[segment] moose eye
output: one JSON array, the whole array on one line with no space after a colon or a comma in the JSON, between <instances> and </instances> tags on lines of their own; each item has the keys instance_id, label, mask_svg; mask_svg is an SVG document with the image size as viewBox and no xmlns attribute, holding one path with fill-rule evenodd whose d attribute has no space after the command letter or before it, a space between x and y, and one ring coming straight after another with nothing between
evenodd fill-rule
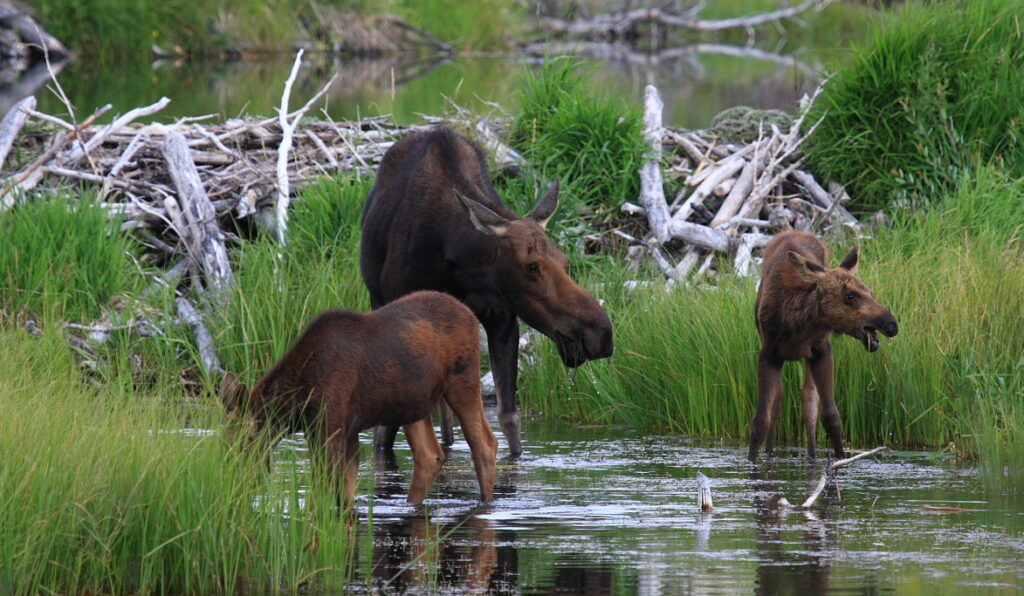
<instances>
[{"instance_id":1,"label":"moose eye","mask_svg":"<svg viewBox=\"0 0 1024 596\"><path fill-rule=\"evenodd\" d=\"M526 265L526 272L533 274L539 273L540 269L539 264L535 262L531 262Z\"/></svg>"},{"instance_id":2,"label":"moose eye","mask_svg":"<svg viewBox=\"0 0 1024 596\"><path fill-rule=\"evenodd\" d=\"M856 300L856 294L852 293L847 293L844 298L845 303L849 305L853 305Z\"/></svg>"}]
</instances>

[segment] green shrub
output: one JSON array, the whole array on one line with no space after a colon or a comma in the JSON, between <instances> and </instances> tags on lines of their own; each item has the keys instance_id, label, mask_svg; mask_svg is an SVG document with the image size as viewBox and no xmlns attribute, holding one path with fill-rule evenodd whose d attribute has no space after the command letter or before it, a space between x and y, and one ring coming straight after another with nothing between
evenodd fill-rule
<instances>
[{"instance_id":1,"label":"green shrub","mask_svg":"<svg viewBox=\"0 0 1024 596\"><path fill-rule=\"evenodd\" d=\"M851 185L854 209L866 213L883 207L933 202L945 196L963 176L979 164L996 163L1016 177L1024 174L1024 40L1020 25L1024 10L1016 0L982 0L974 2L910 2L889 12L871 38L858 49L854 58L837 72L814 107L810 122L825 113L825 118L808 143L808 155L812 168L820 175Z\"/></svg>"},{"instance_id":2,"label":"green shrub","mask_svg":"<svg viewBox=\"0 0 1024 596\"><path fill-rule=\"evenodd\" d=\"M560 211L577 215L616 209L625 201L635 199L639 191L638 172L642 164L645 147L642 136L641 112L622 101L602 94L588 84L589 69L571 59L546 60L537 72L527 71L520 97L520 112L512 124L510 140L546 181L557 177L561 181L563 201Z\"/></svg>"}]
</instances>

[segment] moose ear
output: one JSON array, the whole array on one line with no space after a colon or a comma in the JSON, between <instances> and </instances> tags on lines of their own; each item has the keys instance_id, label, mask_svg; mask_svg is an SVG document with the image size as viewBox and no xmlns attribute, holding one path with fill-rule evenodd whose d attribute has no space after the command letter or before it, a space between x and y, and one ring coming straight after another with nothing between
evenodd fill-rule
<instances>
[{"instance_id":1,"label":"moose ear","mask_svg":"<svg viewBox=\"0 0 1024 596\"><path fill-rule=\"evenodd\" d=\"M823 277L825 270L818 264L807 260L805 257L794 251L788 251L787 256L790 262L793 266L798 276L805 282L815 284Z\"/></svg>"},{"instance_id":2,"label":"moose ear","mask_svg":"<svg viewBox=\"0 0 1024 596\"><path fill-rule=\"evenodd\" d=\"M492 236L501 237L505 235L509 224L508 220L482 204L465 196L457 190L454 191L456 195L462 205L466 210L475 228L484 233Z\"/></svg>"},{"instance_id":3,"label":"moose ear","mask_svg":"<svg viewBox=\"0 0 1024 596\"><path fill-rule=\"evenodd\" d=\"M247 387L243 382L239 381L233 373L227 372L222 379L220 384L218 393L221 399L226 412L230 413L236 409L239 405L241 396L247 391Z\"/></svg>"},{"instance_id":4,"label":"moose ear","mask_svg":"<svg viewBox=\"0 0 1024 596\"><path fill-rule=\"evenodd\" d=\"M859 260L859 245L855 245L844 258L838 267L849 271L851 274L856 273Z\"/></svg>"},{"instance_id":5,"label":"moose ear","mask_svg":"<svg viewBox=\"0 0 1024 596\"><path fill-rule=\"evenodd\" d=\"M533 220L541 226L541 228L546 228L546 225L557 209L559 197L559 180L556 178L550 185L544 196L540 199L531 211L527 214L526 218Z\"/></svg>"}]
</instances>

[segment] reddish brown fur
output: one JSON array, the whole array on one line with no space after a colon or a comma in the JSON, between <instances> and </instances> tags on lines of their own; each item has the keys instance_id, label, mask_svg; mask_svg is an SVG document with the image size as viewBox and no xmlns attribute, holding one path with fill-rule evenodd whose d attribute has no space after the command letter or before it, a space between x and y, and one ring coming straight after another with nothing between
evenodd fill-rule
<instances>
[{"instance_id":1,"label":"reddish brown fur","mask_svg":"<svg viewBox=\"0 0 1024 596\"><path fill-rule=\"evenodd\" d=\"M835 404L833 388L834 368L830 339L831 334L846 334L861 340L870 353L878 349L877 330L892 338L898 331L897 321L891 312L876 302L869 288L855 276L860 251L855 246L837 268L827 269L828 257L826 247L813 235L803 232L786 232L775 237L766 247L762 267L762 279L756 302L756 320L762 345L758 363L758 405L752 424L748 457L754 462L761 443L767 439L766 451L770 456L774 447L774 429L781 411L782 368L785 361L805 360L804 386L801 391L804 424L808 437L808 455L813 458L816 453L816 428L820 402L823 424L837 457L843 458L840 416Z\"/></svg>"},{"instance_id":2,"label":"reddish brown fur","mask_svg":"<svg viewBox=\"0 0 1024 596\"><path fill-rule=\"evenodd\" d=\"M269 426L270 433L259 433L275 442L287 433L305 429L313 451L326 450L329 472L336 483L345 469L345 501L352 503L358 466L358 432L379 425L402 425L414 456L414 468L409 503L421 503L445 459L430 420L430 413L442 398L457 415L470 448L483 501L492 500L497 442L483 411L479 375L478 322L470 310L450 296L435 292L416 292L368 314L344 310L328 310L314 319L282 358L256 385L245 400L244 387L229 372L221 386L230 428L247 427L251 437Z\"/></svg>"},{"instance_id":3,"label":"reddish brown fur","mask_svg":"<svg viewBox=\"0 0 1024 596\"><path fill-rule=\"evenodd\" d=\"M394 144L383 157L374 187L364 204L360 267L374 309L413 291L426 289L447 292L462 301L476 314L485 330L498 399L499 420L512 455L521 454L520 427L516 395L519 319L553 339L566 366L572 367L613 354L611 321L596 300L573 281L568 272L568 258L547 238L544 227L559 203L557 182L524 218L507 210L491 183L482 151L468 139L444 128L410 133ZM381 432L374 443L385 452L393 441L393 433Z\"/></svg>"}]
</instances>

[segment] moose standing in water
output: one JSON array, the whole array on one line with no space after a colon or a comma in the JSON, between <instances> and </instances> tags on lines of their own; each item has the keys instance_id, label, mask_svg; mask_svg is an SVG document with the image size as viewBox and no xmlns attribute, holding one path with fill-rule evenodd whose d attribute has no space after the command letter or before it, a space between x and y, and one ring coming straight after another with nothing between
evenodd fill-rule
<instances>
[{"instance_id":1,"label":"moose standing in water","mask_svg":"<svg viewBox=\"0 0 1024 596\"><path fill-rule=\"evenodd\" d=\"M758 362L758 405L752 422L748 458L756 462L758 450L767 437L766 452L771 455L774 448L774 430L781 412L782 370L785 361L805 360L804 384L801 390L803 422L806 428L809 458L816 456L816 428L820 402L824 428L838 458L844 457L841 433L840 415L834 399L834 365L830 340L830 334L845 334L861 340L869 353L880 348L877 331L891 338L898 333L897 321L891 312L876 302L869 288L854 275L860 251L854 246L837 268L827 269L828 257L826 247L814 235L803 232L785 232L772 239L765 249L762 267L762 279L755 306L756 321L762 344Z\"/></svg>"},{"instance_id":2,"label":"moose standing in water","mask_svg":"<svg viewBox=\"0 0 1024 596\"><path fill-rule=\"evenodd\" d=\"M416 292L368 314L344 310L329 310L316 317L277 364L257 382L251 393L229 372L222 381L220 391L227 414L229 433L244 432L249 443L261 438L271 442L261 446L268 450L287 433L305 430L313 454L326 451L328 471L336 485L344 469L345 505L352 504L358 468L359 431L379 425L402 425L412 451L414 467L408 502L420 505L446 459L429 417L442 398L459 418L472 458L483 501L492 501L497 443L483 409L479 375L478 322L471 311L452 297L438 292Z\"/></svg>"},{"instance_id":3,"label":"moose standing in water","mask_svg":"<svg viewBox=\"0 0 1024 596\"><path fill-rule=\"evenodd\" d=\"M589 360L609 357L613 350L611 321L596 300L574 282L568 273L568 260L545 235L545 225L557 208L559 185L555 182L527 216L521 218L506 209L492 185L481 150L474 143L446 128L409 134L390 148L380 164L375 185L364 204L360 267L374 309L415 290L431 289L451 294L468 306L484 326L497 393L500 424L513 457L521 454L520 427L516 395L519 318L553 340L565 365L573 368ZM390 451L397 429L379 429L374 443L379 450Z\"/></svg>"}]
</instances>

